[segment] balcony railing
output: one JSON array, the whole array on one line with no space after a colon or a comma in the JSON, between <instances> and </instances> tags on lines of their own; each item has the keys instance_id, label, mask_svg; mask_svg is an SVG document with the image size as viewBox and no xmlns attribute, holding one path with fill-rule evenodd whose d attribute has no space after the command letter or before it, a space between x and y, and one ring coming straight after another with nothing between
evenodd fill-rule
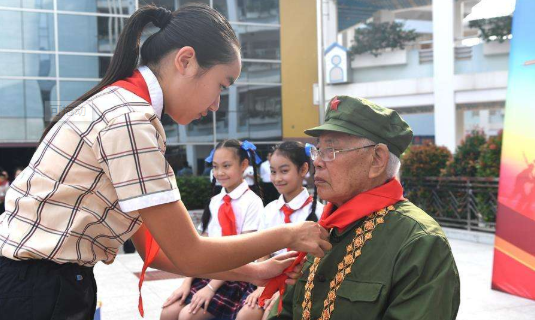
<instances>
[{"instance_id":1,"label":"balcony railing","mask_svg":"<svg viewBox=\"0 0 535 320\"><path fill-rule=\"evenodd\" d=\"M416 205L422 209L437 220L442 226L489 232L495 232L495 220L497 208L498 178L417 178L405 177L401 179L405 190L405 196Z\"/></svg>"}]
</instances>

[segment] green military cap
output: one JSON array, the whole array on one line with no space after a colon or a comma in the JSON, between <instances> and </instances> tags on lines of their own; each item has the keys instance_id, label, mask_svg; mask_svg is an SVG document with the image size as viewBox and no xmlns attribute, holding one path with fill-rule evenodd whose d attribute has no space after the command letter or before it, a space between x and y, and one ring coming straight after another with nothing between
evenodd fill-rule
<instances>
[{"instance_id":1,"label":"green military cap","mask_svg":"<svg viewBox=\"0 0 535 320\"><path fill-rule=\"evenodd\" d=\"M361 98L355 98L347 96L340 96L332 99L326 112L325 123L317 127L305 130L305 134L315 137L320 136L323 132L330 131L346 133L360 137L366 138L377 143L382 143L386 144L391 152L399 157L406 149L412 141L413 133L410 127L399 115L396 111L378 105L368 100Z\"/></svg>"}]
</instances>

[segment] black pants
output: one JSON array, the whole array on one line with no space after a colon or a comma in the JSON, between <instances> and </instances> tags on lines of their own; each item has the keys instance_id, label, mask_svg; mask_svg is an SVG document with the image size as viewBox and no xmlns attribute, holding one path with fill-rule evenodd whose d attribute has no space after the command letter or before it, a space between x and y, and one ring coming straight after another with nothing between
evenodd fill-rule
<instances>
[{"instance_id":1,"label":"black pants","mask_svg":"<svg viewBox=\"0 0 535 320\"><path fill-rule=\"evenodd\" d=\"M93 319L96 307L96 297L97 289L92 267L83 267L76 264L58 264L45 260L37 260L17 261L6 258L0 256L0 320L79 320L88 320Z\"/></svg>"}]
</instances>

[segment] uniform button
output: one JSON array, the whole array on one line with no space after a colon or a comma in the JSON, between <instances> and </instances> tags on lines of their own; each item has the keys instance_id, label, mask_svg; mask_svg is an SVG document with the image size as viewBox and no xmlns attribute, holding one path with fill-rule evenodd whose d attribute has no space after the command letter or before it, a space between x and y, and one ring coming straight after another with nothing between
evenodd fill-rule
<instances>
[{"instance_id":1,"label":"uniform button","mask_svg":"<svg viewBox=\"0 0 535 320\"><path fill-rule=\"evenodd\" d=\"M322 274L318 274L316 277L318 282L325 282L326 280L326 279L325 275Z\"/></svg>"}]
</instances>

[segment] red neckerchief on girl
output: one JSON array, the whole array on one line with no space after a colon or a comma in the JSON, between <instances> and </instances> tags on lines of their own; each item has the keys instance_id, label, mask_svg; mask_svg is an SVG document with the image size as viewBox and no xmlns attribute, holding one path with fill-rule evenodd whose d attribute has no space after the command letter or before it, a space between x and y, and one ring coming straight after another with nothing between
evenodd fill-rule
<instances>
[{"instance_id":1,"label":"red neckerchief on girl","mask_svg":"<svg viewBox=\"0 0 535 320\"><path fill-rule=\"evenodd\" d=\"M328 230L335 228L342 231L355 222L375 212L405 199L403 196L403 189L400 183L395 178L378 187L359 194L337 209L332 203L328 203L324 208L319 224ZM285 280L288 279L286 272L290 272L306 257L306 253L300 252L297 258L292 265L287 268L282 274L270 280L266 286L259 300L259 305L264 306L265 300L271 298L274 293L278 291L280 292L278 311L282 311L282 298L285 291Z\"/></svg>"},{"instance_id":2,"label":"red neckerchief on girl","mask_svg":"<svg viewBox=\"0 0 535 320\"><path fill-rule=\"evenodd\" d=\"M120 87L133 93L141 98L151 104L151 100L147 83L139 71L135 70L132 75L132 76L122 80L117 81L110 85ZM144 317L144 312L141 291L142 285L144 281L146 270L148 267L154 260L160 248L147 228L146 227L145 238L145 257L143 267L141 272L138 286L139 288L139 296L138 309L142 317Z\"/></svg>"},{"instance_id":3,"label":"red neckerchief on girl","mask_svg":"<svg viewBox=\"0 0 535 320\"><path fill-rule=\"evenodd\" d=\"M222 232L222 236L238 235L237 234L236 219L234 211L231 204L231 198L229 194L225 194L223 198L223 202L218 210L218 220L220 224ZM246 189L241 195L245 194L249 189Z\"/></svg>"},{"instance_id":4,"label":"red neckerchief on girl","mask_svg":"<svg viewBox=\"0 0 535 320\"><path fill-rule=\"evenodd\" d=\"M284 222L287 223L291 223L290 216L296 211L302 209L307 205L313 201L313 197L311 196L309 196L306 200L301 207L295 210L290 207L287 203L283 205L281 209L279 209L283 212L284 216Z\"/></svg>"}]
</instances>

